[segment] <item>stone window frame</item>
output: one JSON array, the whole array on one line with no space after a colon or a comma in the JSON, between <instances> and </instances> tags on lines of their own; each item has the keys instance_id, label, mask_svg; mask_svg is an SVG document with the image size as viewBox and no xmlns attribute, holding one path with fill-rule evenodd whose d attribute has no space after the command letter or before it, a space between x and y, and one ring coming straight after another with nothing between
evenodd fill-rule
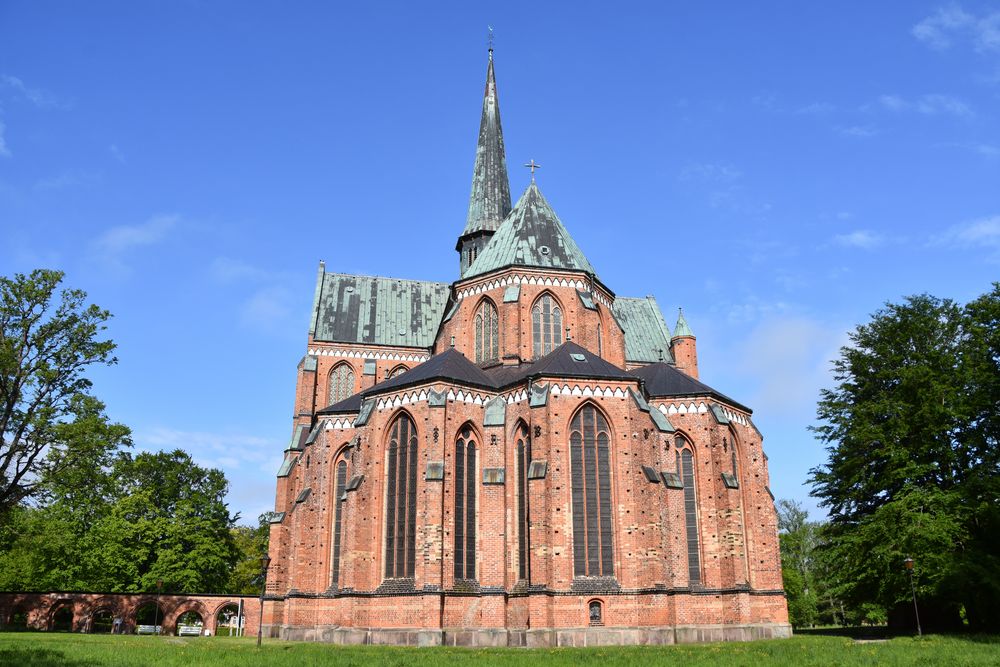
<instances>
[{"instance_id":1,"label":"stone window frame","mask_svg":"<svg viewBox=\"0 0 1000 667\"><path fill-rule=\"evenodd\" d=\"M330 543L331 547L330 574L331 588L339 588L340 576L341 572L340 568L342 544L346 527L343 521L344 505L346 504L347 488L350 478L348 474L349 466L349 443L345 443L336 454L333 460L332 470L333 492L331 497L334 505L332 518Z\"/></svg>"},{"instance_id":2,"label":"stone window frame","mask_svg":"<svg viewBox=\"0 0 1000 667\"><path fill-rule=\"evenodd\" d=\"M383 571L385 579L413 578L415 573L416 545L417 474L419 450L419 439L415 420L407 411L401 410L389 421L390 425L386 432L386 469L384 540L384 566ZM398 443L401 437L405 437L405 443L401 448ZM404 515L402 521L398 521L400 512ZM401 472L400 465L406 466Z\"/></svg>"},{"instance_id":3,"label":"stone window frame","mask_svg":"<svg viewBox=\"0 0 1000 667\"><path fill-rule=\"evenodd\" d=\"M478 550L477 546L478 506L478 456L482 451L482 437L471 421L467 421L458 429L454 440L455 446L453 497L453 559L454 579L459 580L472 581L476 580Z\"/></svg>"},{"instance_id":4,"label":"stone window frame","mask_svg":"<svg viewBox=\"0 0 1000 667\"><path fill-rule=\"evenodd\" d=\"M683 509L686 552L686 562L689 586L700 586L702 582L703 568L702 542L700 531L700 516L698 498L698 473L697 458L693 441L687 434L679 432L674 435L675 456L677 471L681 478L683 486L684 505Z\"/></svg>"},{"instance_id":5,"label":"stone window frame","mask_svg":"<svg viewBox=\"0 0 1000 667\"><path fill-rule=\"evenodd\" d=\"M518 548L518 580L530 581L530 493L528 485L528 471L531 461L531 436L529 427L523 419L519 419L514 428L512 439L515 445L516 485L516 519L518 526L517 534Z\"/></svg>"},{"instance_id":6,"label":"stone window frame","mask_svg":"<svg viewBox=\"0 0 1000 667\"><path fill-rule=\"evenodd\" d=\"M357 375L353 365L346 361L339 361L330 370L328 374L327 388L328 392L327 399L327 404L332 405L345 399L356 393L356 381ZM345 369L348 371L345 377L342 371ZM344 390L348 393L343 394Z\"/></svg>"},{"instance_id":7,"label":"stone window frame","mask_svg":"<svg viewBox=\"0 0 1000 667\"><path fill-rule=\"evenodd\" d=\"M557 297L549 290L544 290L534 300L531 307L532 356L536 359L545 356L564 342L564 333L563 328L565 324L564 314L565 310ZM550 305L550 313L547 328L543 319L543 305Z\"/></svg>"},{"instance_id":8,"label":"stone window frame","mask_svg":"<svg viewBox=\"0 0 1000 667\"><path fill-rule=\"evenodd\" d=\"M500 356L499 310L493 300L488 297L483 297L477 304L473 319L475 362L480 363L497 360Z\"/></svg>"},{"instance_id":9,"label":"stone window frame","mask_svg":"<svg viewBox=\"0 0 1000 667\"><path fill-rule=\"evenodd\" d=\"M613 577L615 569L614 504L612 446L614 435L607 414L596 404L588 400L575 410L569 421L568 431L570 466L570 480L573 545L573 565L574 577ZM587 424L584 420L589 411L593 411L592 424Z\"/></svg>"}]
</instances>

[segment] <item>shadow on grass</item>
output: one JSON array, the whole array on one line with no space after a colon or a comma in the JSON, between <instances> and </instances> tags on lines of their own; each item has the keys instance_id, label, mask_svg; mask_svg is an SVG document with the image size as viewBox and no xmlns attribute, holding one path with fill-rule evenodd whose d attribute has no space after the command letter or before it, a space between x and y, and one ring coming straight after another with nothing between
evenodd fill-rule
<instances>
[{"instance_id":1,"label":"shadow on grass","mask_svg":"<svg viewBox=\"0 0 1000 667\"><path fill-rule=\"evenodd\" d=\"M886 626L848 626L844 627L834 626L832 627L804 628L794 630L794 635L808 636L845 637L853 639L886 639L899 636L908 636L905 632L894 631Z\"/></svg>"},{"instance_id":2,"label":"shadow on grass","mask_svg":"<svg viewBox=\"0 0 1000 667\"><path fill-rule=\"evenodd\" d=\"M101 664L90 660L71 659L64 651L43 648L27 648L17 647L0 649L0 665L20 665L43 667L95 667Z\"/></svg>"}]
</instances>

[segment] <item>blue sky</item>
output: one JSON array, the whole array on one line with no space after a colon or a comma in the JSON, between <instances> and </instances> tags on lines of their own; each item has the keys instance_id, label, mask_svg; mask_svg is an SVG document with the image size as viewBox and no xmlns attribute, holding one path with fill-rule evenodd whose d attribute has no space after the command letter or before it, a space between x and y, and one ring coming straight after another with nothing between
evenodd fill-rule
<instances>
[{"instance_id":1,"label":"blue sky","mask_svg":"<svg viewBox=\"0 0 1000 667\"><path fill-rule=\"evenodd\" d=\"M496 67L512 188L515 199L530 180L522 162L539 161L539 186L607 284L621 296L655 295L672 326L680 305L698 339L702 380L753 408L770 457L771 489L815 508L804 480L825 453L809 432L820 387L830 385L829 364L849 331L886 301L924 292L966 301L988 290L1000 267L1000 6L981 2L703 3L487 3L49 2L0 0L0 275L51 266L115 315L109 333L118 344L119 365L92 374L111 415L132 427L140 449L184 447L201 463L221 467L231 481L230 507L249 520L273 505L274 476L290 431L296 362L303 355L317 261L325 259L330 270L445 281L457 278L456 238L464 225L486 65L486 25L496 28Z\"/></svg>"}]
</instances>

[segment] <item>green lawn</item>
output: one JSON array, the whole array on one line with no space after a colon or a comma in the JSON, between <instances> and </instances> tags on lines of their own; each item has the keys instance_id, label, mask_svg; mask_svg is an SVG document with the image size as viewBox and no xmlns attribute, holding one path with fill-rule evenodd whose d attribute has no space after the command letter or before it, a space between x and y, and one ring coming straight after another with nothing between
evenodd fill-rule
<instances>
[{"instance_id":1,"label":"green lawn","mask_svg":"<svg viewBox=\"0 0 1000 667\"><path fill-rule=\"evenodd\" d=\"M305 667L311 665L356 665L362 667L406 665L517 666L543 663L554 666L571 665L687 666L834 665L991 665L1000 665L1000 637L929 637L919 640L912 638L897 638L882 642L860 643L846 637L799 636L789 640L658 647L618 647L544 650L496 649L413 648L370 646L339 646L313 643L267 640L259 653L252 638L190 638L31 633L0 633L0 665L34 665L75 667L116 666L260 665Z\"/></svg>"}]
</instances>

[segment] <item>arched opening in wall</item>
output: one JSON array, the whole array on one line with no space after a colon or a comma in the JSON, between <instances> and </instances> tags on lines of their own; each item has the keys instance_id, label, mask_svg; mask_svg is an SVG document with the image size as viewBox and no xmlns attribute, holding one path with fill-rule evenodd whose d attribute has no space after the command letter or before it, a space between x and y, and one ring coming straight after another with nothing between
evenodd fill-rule
<instances>
[{"instance_id":1,"label":"arched opening in wall","mask_svg":"<svg viewBox=\"0 0 1000 667\"><path fill-rule=\"evenodd\" d=\"M476 560L476 537L477 466L477 438L470 424L466 424L460 430L456 440L455 453L454 496L455 501L454 522L454 576L456 580L474 580Z\"/></svg>"},{"instance_id":2,"label":"arched opening in wall","mask_svg":"<svg viewBox=\"0 0 1000 667\"><path fill-rule=\"evenodd\" d=\"M175 632L179 636L200 636L203 630L204 622L201 614L194 610L188 610L181 614L177 619Z\"/></svg>"},{"instance_id":3,"label":"arched opening in wall","mask_svg":"<svg viewBox=\"0 0 1000 667\"><path fill-rule=\"evenodd\" d=\"M570 422L571 504L573 516L574 575L578 577L613 576L613 544L610 451L611 432L606 417L595 405L587 403L577 411Z\"/></svg>"},{"instance_id":4,"label":"arched opening in wall","mask_svg":"<svg viewBox=\"0 0 1000 667\"><path fill-rule=\"evenodd\" d=\"M344 505L346 501L347 471L347 461L342 459L336 464L333 496L334 512L332 531L331 585L335 588L339 587L340 575L341 547L343 528L343 519Z\"/></svg>"},{"instance_id":5,"label":"arched opening in wall","mask_svg":"<svg viewBox=\"0 0 1000 667\"><path fill-rule=\"evenodd\" d=\"M400 413L392 423L387 451L385 545L385 578L413 578L415 570L416 541L417 469L418 440L415 425L408 414Z\"/></svg>"},{"instance_id":6,"label":"arched opening in wall","mask_svg":"<svg viewBox=\"0 0 1000 667\"><path fill-rule=\"evenodd\" d=\"M475 340L475 359L477 363L485 362L499 359L499 326L497 309L491 300L484 298L479 304L474 318Z\"/></svg>"},{"instance_id":7,"label":"arched opening in wall","mask_svg":"<svg viewBox=\"0 0 1000 667\"><path fill-rule=\"evenodd\" d=\"M403 374L408 370L407 366L401 364L395 367L387 373L387 379L391 379Z\"/></svg>"},{"instance_id":8,"label":"arched opening in wall","mask_svg":"<svg viewBox=\"0 0 1000 667\"><path fill-rule=\"evenodd\" d=\"M96 634L111 634L114 626L114 614L110 608L100 608L92 614L89 626L89 633Z\"/></svg>"},{"instance_id":9,"label":"arched opening in wall","mask_svg":"<svg viewBox=\"0 0 1000 667\"><path fill-rule=\"evenodd\" d=\"M682 481L684 497L684 519L687 542L687 556L689 580L689 585L700 585L700 555L697 500L694 459L691 445L685 437L678 434L675 438L677 469Z\"/></svg>"},{"instance_id":10,"label":"arched opening in wall","mask_svg":"<svg viewBox=\"0 0 1000 667\"><path fill-rule=\"evenodd\" d=\"M18 605L13 608L7 621L7 627L4 629L15 631L28 629L28 611L24 606Z\"/></svg>"},{"instance_id":11,"label":"arched opening in wall","mask_svg":"<svg viewBox=\"0 0 1000 667\"><path fill-rule=\"evenodd\" d=\"M557 300L550 293L545 292L535 301L532 307L532 327L533 355L536 359L549 353L563 342L563 326L562 311Z\"/></svg>"},{"instance_id":12,"label":"arched opening in wall","mask_svg":"<svg viewBox=\"0 0 1000 667\"><path fill-rule=\"evenodd\" d=\"M163 608L158 606L155 602L150 601L142 604L136 609L134 617L134 623L138 633L154 633L158 634L161 630L164 618L164 612Z\"/></svg>"},{"instance_id":13,"label":"arched opening in wall","mask_svg":"<svg viewBox=\"0 0 1000 667\"><path fill-rule=\"evenodd\" d=\"M50 625L50 630L56 632L73 632L73 605L70 603L63 603L56 609L52 615Z\"/></svg>"},{"instance_id":14,"label":"arched opening in wall","mask_svg":"<svg viewBox=\"0 0 1000 667\"><path fill-rule=\"evenodd\" d=\"M328 392L328 397L327 404L331 405L352 396L355 392L355 374L351 365L346 362L341 362L332 368L329 375Z\"/></svg>"},{"instance_id":15,"label":"arched opening in wall","mask_svg":"<svg viewBox=\"0 0 1000 667\"><path fill-rule=\"evenodd\" d=\"M241 616L239 613L240 609L238 604L232 603L223 606L216 614L216 636L237 636L241 633L241 629L245 627L245 614Z\"/></svg>"},{"instance_id":16,"label":"arched opening in wall","mask_svg":"<svg viewBox=\"0 0 1000 667\"><path fill-rule=\"evenodd\" d=\"M528 426L525 422L520 421L515 429L516 468L517 482L517 510L518 532L518 578L526 581L530 580L530 513L529 509L530 499L528 484L528 472L531 461L531 444Z\"/></svg>"},{"instance_id":17,"label":"arched opening in wall","mask_svg":"<svg viewBox=\"0 0 1000 667\"><path fill-rule=\"evenodd\" d=\"M591 600L588 604L588 608L589 624L592 626L599 626L603 625L603 603L599 600Z\"/></svg>"}]
</instances>

